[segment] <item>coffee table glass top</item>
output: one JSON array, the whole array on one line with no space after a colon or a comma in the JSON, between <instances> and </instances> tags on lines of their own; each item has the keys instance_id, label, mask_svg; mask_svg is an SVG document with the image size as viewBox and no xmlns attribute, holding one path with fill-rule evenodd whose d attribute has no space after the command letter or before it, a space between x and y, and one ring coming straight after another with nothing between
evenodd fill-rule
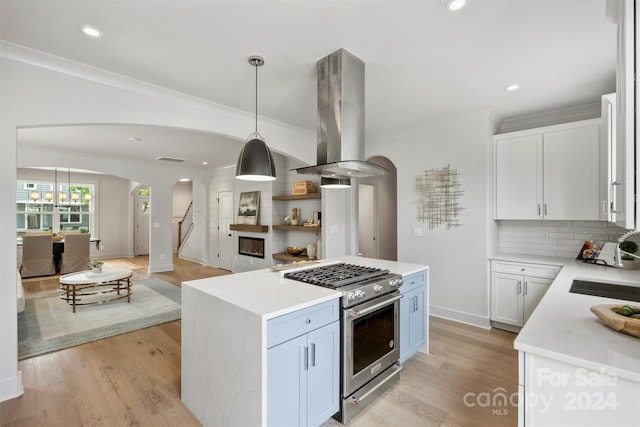
<instances>
[{"instance_id":1,"label":"coffee table glass top","mask_svg":"<svg viewBox=\"0 0 640 427\"><path fill-rule=\"evenodd\" d=\"M59 282L62 284L90 284L103 282L107 282L125 279L132 275L132 271L127 269L103 269L102 273L95 273L90 270L67 274L60 277Z\"/></svg>"}]
</instances>

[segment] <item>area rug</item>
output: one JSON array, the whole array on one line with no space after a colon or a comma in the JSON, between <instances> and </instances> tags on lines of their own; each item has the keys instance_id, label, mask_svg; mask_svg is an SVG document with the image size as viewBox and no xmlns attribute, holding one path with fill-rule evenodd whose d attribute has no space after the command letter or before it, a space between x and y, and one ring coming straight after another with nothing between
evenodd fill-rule
<instances>
[{"instance_id":1,"label":"area rug","mask_svg":"<svg viewBox=\"0 0 640 427\"><path fill-rule=\"evenodd\" d=\"M125 298L102 304L78 306L74 314L70 305L60 299L60 292L53 291L26 298L24 311L18 315L18 359L22 359L129 332L181 318L181 288L158 279L145 279L133 283L132 288L131 302L127 303Z\"/></svg>"}]
</instances>

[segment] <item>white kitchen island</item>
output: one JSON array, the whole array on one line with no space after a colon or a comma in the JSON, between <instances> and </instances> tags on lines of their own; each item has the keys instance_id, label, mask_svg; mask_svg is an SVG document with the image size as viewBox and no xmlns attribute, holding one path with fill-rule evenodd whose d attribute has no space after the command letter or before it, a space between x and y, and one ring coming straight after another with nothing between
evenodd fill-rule
<instances>
[{"instance_id":1,"label":"white kitchen island","mask_svg":"<svg viewBox=\"0 0 640 427\"><path fill-rule=\"evenodd\" d=\"M620 333L608 327L590 311L590 307L597 304L640 305L640 303L573 293L568 292L574 278L595 281L640 286L640 272L565 260L561 271L536 309L515 340L514 346L519 352L519 426L596 426L607 427L640 426L640 339ZM517 257L496 257L518 261Z\"/></svg>"},{"instance_id":2,"label":"white kitchen island","mask_svg":"<svg viewBox=\"0 0 640 427\"><path fill-rule=\"evenodd\" d=\"M274 319L298 313L310 314L310 324L321 318L328 322L334 320L341 293L331 289L282 278L282 272L273 272L269 269L184 282L182 286L182 348L181 399L204 426L256 426L267 425L267 355L268 342L273 339ZM342 257L322 262L343 262L387 269L404 276L426 271L428 266L355 257ZM339 391L335 397L339 400Z\"/></svg>"}]
</instances>

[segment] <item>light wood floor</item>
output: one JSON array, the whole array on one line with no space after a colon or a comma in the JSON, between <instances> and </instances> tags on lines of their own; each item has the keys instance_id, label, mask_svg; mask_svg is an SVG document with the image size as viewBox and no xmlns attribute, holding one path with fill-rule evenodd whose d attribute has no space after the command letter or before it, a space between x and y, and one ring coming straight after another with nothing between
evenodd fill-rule
<instances>
[{"instance_id":1,"label":"light wood floor","mask_svg":"<svg viewBox=\"0 0 640 427\"><path fill-rule=\"evenodd\" d=\"M198 422L180 400L180 320L20 361L25 395L0 404L0 426L199 426ZM516 334L498 330L485 330L432 317L430 324L430 355L419 354L404 365L400 382L352 421L351 426L517 426L517 407L486 406L483 399L501 392L509 396L517 391L517 352L512 348ZM157 277L179 286L182 281L229 273L174 258L175 272L147 274L147 257L138 257L130 259L108 260L106 266L129 268L134 271L134 279ZM44 279L26 279L24 285L26 294L58 288L57 276ZM341 425L331 419L325 426Z\"/></svg>"}]
</instances>

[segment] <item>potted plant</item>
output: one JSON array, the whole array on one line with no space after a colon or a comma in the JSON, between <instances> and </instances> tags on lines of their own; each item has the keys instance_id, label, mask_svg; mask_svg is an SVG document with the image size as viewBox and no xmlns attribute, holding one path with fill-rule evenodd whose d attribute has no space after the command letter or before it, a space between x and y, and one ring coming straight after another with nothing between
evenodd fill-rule
<instances>
[{"instance_id":1,"label":"potted plant","mask_svg":"<svg viewBox=\"0 0 640 427\"><path fill-rule=\"evenodd\" d=\"M638 245L636 242L629 240L625 240L619 244L620 250L633 254L639 249ZM622 253L621 260L623 265L623 269L632 270L635 268L635 264L634 257L630 255Z\"/></svg>"},{"instance_id":2,"label":"potted plant","mask_svg":"<svg viewBox=\"0 0 640 427\"><path fill-rule=\"evenodd\" d=\"M93 259L89 261L89 266L94 273L101 273L102 271L103 262L101 260Z\"/></svg>"}]
</instances>

